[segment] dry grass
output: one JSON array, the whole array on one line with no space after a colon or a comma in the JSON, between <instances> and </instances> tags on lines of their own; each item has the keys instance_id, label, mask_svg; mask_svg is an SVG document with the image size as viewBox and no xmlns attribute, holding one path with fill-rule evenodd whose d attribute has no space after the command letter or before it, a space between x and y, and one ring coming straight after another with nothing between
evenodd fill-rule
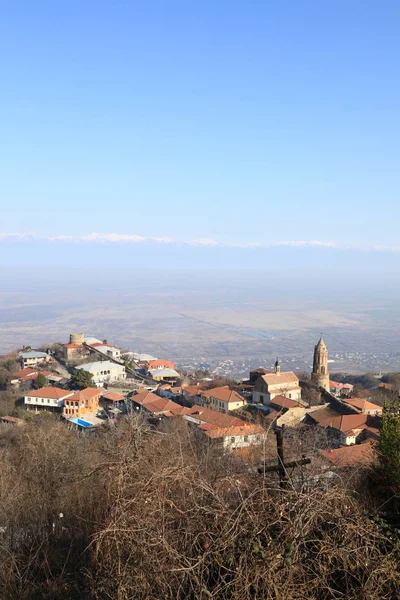
<instances>
[{"instance_id":1,"label":"dry grass","mask_svg":"<svg viewBox=\"0 0 400 600\"><path fill-rule=\"evenodd\" d=\"M170 424L166 430L153 433L141 418L131 418L95 437L77 436L52 419L45 419L38 425L28 424L23 434L4 445L0 469L0 551L2 558L0 585L2 600L53 599L131 600L136 599L244 600L267 598L283 600L318 599L394 599L400 596L398 548L368 516L358 502L338 487L327 487L304 494L294 490L280 490L274 482L248 473L242 462L224 456L206 444L181 423Z\"/></svg>"}]
</instances>

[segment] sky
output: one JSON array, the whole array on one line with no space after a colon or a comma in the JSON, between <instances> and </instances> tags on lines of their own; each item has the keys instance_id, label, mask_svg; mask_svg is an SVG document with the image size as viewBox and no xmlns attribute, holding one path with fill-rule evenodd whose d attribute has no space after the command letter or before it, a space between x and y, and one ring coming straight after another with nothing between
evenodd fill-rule
<instances>
[{"instance_id":1,"label":"sky","mask_svg":"<svg viewBox=\"0 0 400 600\"><path fill-rule=\"evenodd\" d=\"M400 5L397 1L225 0L148 0L144 1L74 0L5 0L0 3L0 165L0 265L27 264L101 264L105 256L122 264L139 256L150 265L165 260L204 265L275 261L342 266L387 262L395 269L395 255L400 251L399 229L400 81L398 77Z\"/></svg>"}]
</instances>

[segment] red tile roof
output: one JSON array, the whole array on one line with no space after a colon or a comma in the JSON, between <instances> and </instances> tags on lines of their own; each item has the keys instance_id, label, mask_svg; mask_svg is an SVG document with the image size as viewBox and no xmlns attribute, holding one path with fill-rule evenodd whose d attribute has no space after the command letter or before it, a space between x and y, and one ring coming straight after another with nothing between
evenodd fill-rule
<instances>
[{"instance_id":1,"label":"red tile roof","mask_svg":"<svg viewBox=\"0 0 400 600\"><path fill-rule=\"evenodd\" d=\"M368 400L361 398L350 398L348 399L343 399L344 403L362 411L362 412L371 411L377 411L379 414L383 411L382 407L368 401Z\"/></svg>"},{"instance_id":2,"label":"red tile roof","mask_svg":"<svg viewBox=\"0 0 400 600\"><path fill-rule=\"evenodd\" d=\"M86 388L82 390L75 392L72 396L68 398L68 400L75 401L82 401L89 400L101 394L101 389L97 388Z\"/></svg>"},{"instance_id":3,"label":"red tile roof","mask_svg":"<svg viewBox=\"0 0 400 600\"><path fill-rule=\"evenodd\" d=\"M186 386L182 386L183 392L185 392L189 394L189 396L192 396L199 395L203 389L204 388L200 385L184 385Z\"/></svg>"},{"instance_id":4,"label":"red tile roof","mask_svg":"<svg viewBox=\"0 0 400 600\"><path fill-rule=\"evenodd\" d=\"M121 401L125 399L125 397L123 394L117 393L113 393L111 392L104 395L103 396L104 399L112 401Z\"/></svg>"},{"instance_id":5,"label":"red tile roof","mask_svg":"<svg viewBox=\"0 0 400 600\"><path fill-rule=\"evenodd\" d=\"M381 382L381 383L378 384L378 388L381 388L389 390L394 390L395 388L395 386L393 384Z\"/></svg>"},{"instance_id":6,"label":"red tile roof","mask_svg":"<svg viewBox=\"0 0 400 600\"><path fill-rule=\"evenodd\" d=\"M204 433L211 439L220 438L233 437L247 435L265 434L265 430L261 425L249 423L245 423L241 426L236 426L225 428L214 428L209 430Z\"/></svg>"},{"instance_id":7,"label":"red tile roof","mask_svg":"<svg viewBox=\"0 0 400 600\"><path fill-rule=\"evenodd\" d=\"M205 423L211 425L221 428L223 428L235 426L239 426L247 422L242 419L235 417L229 415L203 406L195 405L189 411L188 416L193 418L201 423Z\"/></svg>"},{"instance_id":8,"label":"red tile roof","mask_svg":"<svg viewBox=\"0 0 400 600\"><path fill-rule=\"evenodd\" d=\"M26 392L25 396L30 397L34 397L54 399L61 399L72 394L72 392L67 390L62 389L55 387L43 387L38 390Z\"/></svg>"},{"instance_id":9,"label":"red tile roof","mask_svg":"<svg viewBox=\"0 0 400 600\"><path fill-rule=\"evenodd\" d=\"M322 450L321 454L333 464L336 466L342 467L362 465L369 465L373 463L375 456L375 451L373 445L369 442L361 444L357 444L352 446L346 446L335 449Z\"/></svg>"},{"instance_id":10,"label":"red tile roof","mask_svg":"<svg viewBox=\"0 0 400 600\"><path fill-rule=\"evenodd\" d=\"M30 368L28 367L15 372L11 375L13 379L18 379L34 375L38 373L37 369Z\"/></svg>"},{"instance_id":11,"label":"red tile roof","mask_svg":"<svg viewBox=\"0 0 400 600\"><path fill-rule=\"evenodd\" d=\"M146 361L149 370L161 367L165 367L175 369L175 365L172 361L168 360L156 359L154 360Z\"/></svg>"},{"instance_id":12,"label":"red tile roof","mask_svg":"<svg viewBox=\"0 0 400 600\"><path fill-rule=\"evenodd\" d=\"M323 413L324 408L320 411L315 411L309 415L320 424L324 428L330 427L339 431L345 434L351 434L355 430L360 429L364 429L366 426L368 415L362 414L327 416L320 415L317 413Z\"/></svg>"},{"instance_id":13,"label":"red tile roof","mask_svg":"<svg viewBox=\"0 0 400 600\"><path fill-rule=\"evenodd\" d=\"M278 395L280 396L275 396L271 401L270 399L270 404L276 406L280 408L286 408L288 409L298 407L302 407L304 406L300 403L288 398Z\"/></svg>"},{"instance_id":14,"label":"red tile roof","mask_svg":"<svg viewBox=\"0 0 400 600\"><path fill-rule=\"evenodd\" d=\"M64 348L71 349L82 348L82 344L70 343L66 344L64 344Z\"/></svg>"},{"instance_id":15,"label":"red tile roof","mask_svg":"<svg viewBox=\"0 0 400 600\"><path fill-rule=\"evenodd\" d=\"M219 400L230 403L233 402L246 402L244 398L237 391L231 390L227 386L223 386L208 390L202 391L200 396L207 398L213 397Z\"/></svg>"},{"instance_id":16,"label":"red tile roof","mask_svg":"<svg viewBox=\"0 0 400 600\"><path fill-rule=\"evenodd\" d=\"M189 409L185 408L173 401L159 396L151 392L145 391L147 392L142 392L131 397L132 401L144 407L149 412L156 415L159 414L164 414L167 416L177 416L189 413Z\"/></svg>"},{"instance_id":17,"label":"red tile roof","mask_svg":"<svg viewBox=\"0 0 400 600\"><path fill-rule=\"evenodd\" d=\"M336 382L334 381L330 381L329 384L331 389L346 389L351 390L355 387L352 384Z\"/></svg>"}]
</instances>

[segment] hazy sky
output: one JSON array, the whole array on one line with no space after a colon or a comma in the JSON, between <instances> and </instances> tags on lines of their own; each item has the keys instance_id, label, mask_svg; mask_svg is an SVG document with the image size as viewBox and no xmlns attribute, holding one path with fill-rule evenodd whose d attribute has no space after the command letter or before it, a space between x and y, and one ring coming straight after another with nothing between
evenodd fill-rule
<instances>
[{"instance_id":1,"label":"hazy sky","mask_svg":"<svg viewBox=\"0 0 400 600\"><path fill-rule=\"evenodd\" d=\"M191 241L208 239L227 244L274 244L278 242L317 241L345 246L400 245L398 226L400 214L400 117L399 49L400 7L399 1L213 0L118 1L100 0L5 0L0 7L0 197L2 205L0 232L47 237L115 234L114 245L119 243L118 235ZM7 249L23 244L18 253L43 242L16 241L2 240ZM57 242L65 249L72 241ZM164 244L148 241L145 246ZM74 246L74 261L79 253Z\"/></svg>"}]
</instances>

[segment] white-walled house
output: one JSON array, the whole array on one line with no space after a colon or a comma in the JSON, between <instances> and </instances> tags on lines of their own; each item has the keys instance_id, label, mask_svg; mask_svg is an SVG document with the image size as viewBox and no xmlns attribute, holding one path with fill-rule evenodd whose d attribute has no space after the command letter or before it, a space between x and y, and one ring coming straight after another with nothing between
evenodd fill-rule
<instances>
[{"instance_id":1,"label":"white-walled house","mask_svg":"<svg viewBox=\"0 0 400 600\"><path fill-rule=\"evenodd\" d=\"M227 386L222 386L199 392L198 404L226 413L236 410L246 405L246 400L237 392L231 389Z\"/></svg>"},{"instance_id":2,"label":"white-walled house","mask_svg":"<svg viewBox=\"0 0 400 600\"><path fill-rule=\"evenodd\" d=\"M30 391L24 396L24 407L28 410L32 410L36 411L41 410L62 411L64 404L64 400L74 394L75 392L55 387L43 387L38 390Z\"/></svg>"},{"instance_id":3,"label":"white-walled house","mask_svg":"<svg viewBox=\"0 0 400 600\"><path fill-rule=\"evenodd\" d=\"M102 342L98 343L99 342L96 342L88 344L89 346L107 356L114 359L120 359L121 357L121 351L120 349Z\"/></svg>"},{"instance_id":4,"label":"white-walled house","mask_svg":"<svg viewBox=\"0 0 400 600\"><path fill-rule=\"evenodd\" d=\"M125 366L108 361L98 361L81 365L77 368L87 371L93 375L92 383L99 386L104 383L121 380L126 378L126 373Z\"/></svg>"},{"instance_id":5,"label":"white-walled house","mask_svg":"<svg viewBox=\"0 0 400 600\"><path fill-rule=\"evenodd\" d=\"M36 351L32 350L27 352L21 352L19 355L22 367L25 368L34 366L51 361L51 356L44 352Z\"/></svg>"},{"instance_id":6,"label":"white-walled house","mask_svg":"<svg viewBox=\"0 0 400 600\"><path fill-rule=\"evenodd\" d=\"M222 445L222 447L225 451L229 452L233 450L253 446L258 446L263 443L266 435L266 432L262 426L257 424L244 423L244 426L236 426L225 428L216 428L205 431L205 435L210 439Z\"/></svg>"}]
</instances>

